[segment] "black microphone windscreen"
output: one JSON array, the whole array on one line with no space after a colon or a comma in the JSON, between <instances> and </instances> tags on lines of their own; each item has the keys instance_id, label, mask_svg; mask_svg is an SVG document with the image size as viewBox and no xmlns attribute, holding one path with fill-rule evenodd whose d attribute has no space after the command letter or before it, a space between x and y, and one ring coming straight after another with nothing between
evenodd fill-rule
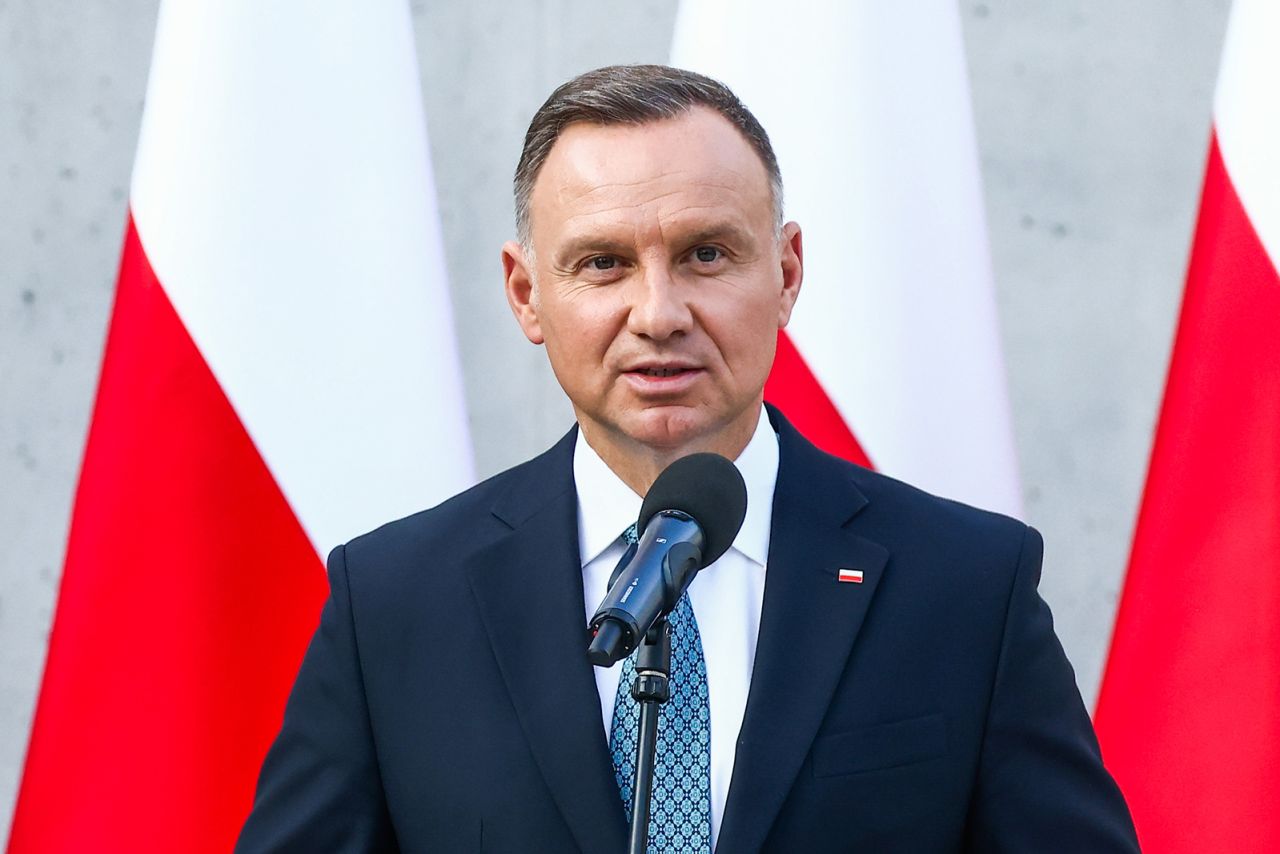
<instances>
[{"instance_id":1,"label":"black microphone windscreen","mask_svg":"<svg viewBox=\"0 0 1280 854\"><path fill-rule=\"evenodd\" d=\"M746 513L747 497L745 482L735 465L725 457L714 453L697 453L675 460L657 478L644 499L636 529L642 533L650 519L663 510L678 510L691 516L701 528L707 543L703 551L703 566L711 564L730 548L742 525Z\"/></svg>"}]
</instances>

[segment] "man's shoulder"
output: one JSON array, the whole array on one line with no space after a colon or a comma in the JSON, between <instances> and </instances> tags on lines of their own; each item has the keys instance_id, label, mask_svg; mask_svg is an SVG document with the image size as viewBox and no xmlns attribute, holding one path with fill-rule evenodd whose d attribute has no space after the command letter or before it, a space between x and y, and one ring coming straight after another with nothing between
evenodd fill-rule
<instances>
[{"instance_id":1,"label":"man's shoulder","mask_svg":"<svg viewBox=\"0 0 1280 854\"><path fill-rule=\"evenodd\" d=\"M958 500L937 495L919 487L865 468L851 465L856 484L868 499L867 513L890 530L917 537L925 536L950 545L952 540L977 541L989 546L994 543L1020 543L1028 532L1028 526L1021 521L1005 514L977 507Z\"/></svg>"},{"instance_id":2,"label":"man's shoulder","mask_svg":"<svg viewBox=\"0 0 1280 854\"><path fill-rule=\"evenodd\" d=\"M490 477L434 506L388 522L349 541L345 547L348 551L393 550L431 544L457 536L461 529L487 523L490 516L490 509L496 499L514 479L518 479L522 468L531 465L529 461Z\"/></svg>"},{"instance_id":3,"label":"man's shoulder","mask_svg":"<svg viewBox=\"0 0 1280 854\"><path fill-rule=\"evenodd\" d=\"M889 476L839 459L825 464L851 484L866 502L855 508L843 529L884 549L891 567L882 583L882 593L904 595L913 601L962 602L976 614L980 612L1002 613L1020 574L1027 573L1033 590L1039 575L1044 544L1038 532L1018 519L940 496Z\"/></svg>"},{"instance_id":4,"label":"man's shoulder","mask_svg":"<svg viewBox=\"0 0 1280 854\"><path fill-rule=\"evenodd\" d=\"M888 588L913 597L924 589L948 599L973 603L975 596L991 598L990 605L998 608L1022 566L1037 573L1043 546L1039 534L1017 519L937 495L913 485L825 453L793 433L789 425L778 432L785 438L779 473L779 500L796 502L796 509L839 526L847 533L871 542L886 553L893 569L886 575Z\"/></svg>"},{"instance_id":5,"label":"man's shoulder","mask_svg":"<svg viewBox=\"0 0 1280 854\"><path fill-rule=\"evenodd\" d=\"M1001 513L983 509L926 491L919 487L827 453L808 442L783 418L776 421L783 449L780 460L779 489L784 491L784 499L805 502L813 511L824 515L846 513L850 526L891 548L905 544L917 549L927 547L964 555L980 548L983 553L1019 551L1030 530L1023 522Z\"/></svg>"},{"instance_id":6,"label":"man's shoulder","mask_svg":"<svg viewBox=\"0 0 1280 854\"><path fill-rule=\"evenodd\" d=\"M509 532L523 510L535 508L539 500L573 487L571 468L573 431L544 453L492 476L435 506L387 523L353 539L341 547L347 566L363 575L374 574L382 576L408 571L418 575L428 565L434 570L460 565L465 556Z\"/></svg>"}]
</instances>

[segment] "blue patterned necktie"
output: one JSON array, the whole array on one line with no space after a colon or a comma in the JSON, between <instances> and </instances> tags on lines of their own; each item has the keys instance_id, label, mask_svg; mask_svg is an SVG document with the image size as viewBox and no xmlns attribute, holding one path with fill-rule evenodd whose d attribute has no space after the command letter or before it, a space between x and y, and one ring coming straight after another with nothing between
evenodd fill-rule
<instances>
[{"instance_id":1,"label":"blue patterned necktie","mask_svg":"<svg viewBox=\"0 0 1280 854\"><path fill-rule=\"evenodd\" d=\"M710 817L710 727L708 689L705 661L695 616L686 592L668 618L672 629L672 656L669 700L660 706L648 849L649 854L708 854L711 850ZM630 695L636 672L634 654L623 661L613 713L610 739L614 768L627 819L631 820L635 766L639 725L639 703ZM637 542L636 528L633 524L622 536L628 544Z\"/></svg>"}]
</instances>

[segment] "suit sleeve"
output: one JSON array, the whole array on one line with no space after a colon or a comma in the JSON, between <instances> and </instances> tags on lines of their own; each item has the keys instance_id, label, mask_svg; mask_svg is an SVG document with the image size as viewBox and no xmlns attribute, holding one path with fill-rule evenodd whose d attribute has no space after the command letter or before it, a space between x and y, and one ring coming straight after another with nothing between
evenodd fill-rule
<instances>
[{"instance_id":1,"label":"suit sleeve","mask_svg":"<svg viewBox=\"0 0 1280 854\"><path fill-rule=\"evenodd\" d=\"M260 774L254 805L238 840L235 852L368 852L397 850L380 780L355 637L344 546L332 551L328 563L331 592L287 703L282 728L267 755Z\"/></svg>"},{"instance_id":2,"label":"suit sleeve","mask_svg":"<svg viewBox=\"0 0 1280 854\"><path fill-rule=\"evenodd\" d=\"M1097 740L1077 687L1073 671L1054 632L1050 611L1037 592L1043 549L1042 539L1034 529L1026 528L1012 586L982 749L978 778L968 824L967 850L986 852L1137 852L1138 847L1132 821L1121 793L1102 763Z\"/></svg>"}]
</instances>

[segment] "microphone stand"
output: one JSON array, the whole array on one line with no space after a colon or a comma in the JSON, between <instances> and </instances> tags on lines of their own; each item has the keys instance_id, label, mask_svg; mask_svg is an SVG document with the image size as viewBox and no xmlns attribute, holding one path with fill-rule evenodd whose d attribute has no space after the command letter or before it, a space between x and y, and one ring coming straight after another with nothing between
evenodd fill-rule
<instances>
[{"instance_id":1,"label":"microphone stand","mask_svg":"<svg viewBox=\"0 0 1280 854\"><path fill-rule=\"evenodd\" d=\"M634 783L633 787L634 797L628 849L629 854L646 854L649 828L659 712L661 706L670 696L669 679L671 664L671 630L667 617L661 617L649 630L637 652L636 663L636 676L631 689L631 695L640 705L640 715Z\"/></svg>"}]
</instances>

